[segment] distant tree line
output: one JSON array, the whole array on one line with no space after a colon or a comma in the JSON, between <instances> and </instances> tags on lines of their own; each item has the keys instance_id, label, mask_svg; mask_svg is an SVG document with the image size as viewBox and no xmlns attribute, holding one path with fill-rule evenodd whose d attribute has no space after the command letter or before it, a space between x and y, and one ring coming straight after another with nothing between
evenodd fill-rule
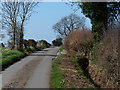
<instances>
[{"instance_id":1,"label":"distant tree line","mask_svg":"<svg viewBox=\"0 0 120 90\"><path fill-rule=\"evenodd\" d=\"M42 47L47 48L51 46L52 45L45 40L36 41L33 39L27 39L29 40L23 39L23 48L27 49L32 48L37 48ZM8 47L11 48L11 42L8 42Z\"/></svg>"}]
</instances>

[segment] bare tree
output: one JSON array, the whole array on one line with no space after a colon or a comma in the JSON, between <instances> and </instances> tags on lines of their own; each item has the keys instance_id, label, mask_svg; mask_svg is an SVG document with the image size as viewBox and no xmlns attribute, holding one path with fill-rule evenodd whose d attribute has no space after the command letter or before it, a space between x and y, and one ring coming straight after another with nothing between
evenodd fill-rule
<instances>
[{"instance_id":1,"label":"bare tree","mask_svg":"<svg viewBox=\"0 0 120 90\"><path fill-rule=\"evenodd\" d=\"M21 27L20 31L21 29L20 33L20 37L18 49L21 49L23 47L23 43L24 31L24 27L25 23L30 17L32 13L33 9L38 3L36 2L21 2L20 5L20 24L21 22L20 29Z\"/></svg>"},{"instance_id":2,"label":"bare tree","mask_svg":"<svg viewBox=\"0 0 120 90\"><path fill-rule=\"evenodd\" d=\"M26 1L22 2L15 1L11 2L3 2L2 5L2 10L3 24L2 23L4 29L5 27L9 32L10 37L11 35L11 41L13 42L13 46L12 49L16 47L14 46L17 46L17 49L22 49L23 45L24 27L25 23L30 17L32 13L33 9L38 3L36 2L28 2Z\"/></svg>"},{"instance_id":3,"label":"bare tree","mask_svg":"<svg viewBox=\"0 0 120 90\"><path fill-rule=\"evenodd\" d=\"M2 24L5 29L9 30L9 35L12 37L13 41L12 39L13 43L12 50L14 48L16 43L15 41L16 33L15 35L17 28L16 27L18 19L19 11L19 5L21 5L17 2L3 2L1 6L2 12Z\"/></svg>"},{"instance_id":4,"label":"bare tree","mask_svg":"<svg viewBox=\"0 0 120 90\"><path fill-rule=\"evenodd\" d=\"M53 29L63 37L67 36L69 32L80 29L84 29L85 27L85 18L81 17L83 18L81 18L75 14L72 14L68 16L63 18L53 26Z\"/></svg>"}]
</instances>

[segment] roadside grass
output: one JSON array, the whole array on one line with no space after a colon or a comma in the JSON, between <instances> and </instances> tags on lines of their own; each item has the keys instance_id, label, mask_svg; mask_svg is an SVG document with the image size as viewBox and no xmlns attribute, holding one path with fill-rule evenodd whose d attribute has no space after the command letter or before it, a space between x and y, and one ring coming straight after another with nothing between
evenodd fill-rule
<instances>
[{"instance_id":1,"label":"roadside grass","mask_svg":"<svg viewBox=\"0 0 120 90\"><path fill-rule=\"evenodd\" d=\"M59 50L59 52L62 52L65 48L62 46L61 46Z\"/></svg>"},{"instance_id":2,"label":"roadside grass","mask_svg":"<svg viewBox=\"0 0 120 90\"><path fill-rule=\"evenodd\" d=\"M69 66L67 67L67 66L65 66L65 65L67 65L67 62L64 62L62 60L65 60L63 58L65 58L65 55L58 56L56 59L54 59L54 61L53 61L53 65L52 65L52 73L51 74L50 86L51 88L65 88L68 82L64 79L65 78L65 73L67 72L65 70L61 70L61 65L63 67L62 65L64 65L64 68L68 68L69 69L69 68L68 68ZM77 56L81 56L81 54L73 55L72 57L67 57L66 61L67 59L73 62L73 64L75 64L75 66L73 65L73 67L75 67L75 70L77 70L77 74L79 75L82 81L84 81L85 84L84 85L86 85L86 83L90 85L89 88L94 88L94 86L91 81L89 80L89 78L85 76L85 73L84 71L78 63L77 61L78 61L78 57ZM73 80L73 82L72 81L70 81L71 80L71 77L67 77L67 79L69 79L69 80L71 83L76 83L76 79ZM72 75L72 73L69 73L70 76ZM63 63L66 63L66 64L63 64ZM69 65L70 65L70 62ZM90 89L93 90L93 89ZM83 87L85 87L83 86ZM71 64L72 65L72 64ZM71 67L72 67L72 66ZM74 81L75 80L75 81ZM79 83L79 82L78 82Z\"/></svg>"},{"instance_id":3,"label":"roadside grass","mask_svg":"<svg viewBox=\"0 0 120 90\"><path fill-rule=\"evenodd\" d=\"M64 72L62 71L60 71L58 64L60 60L63 60L61 59L65 56L63 55L58 56L56 59L54 59L52 67L51 80L50 84L51 88L63 88L64 84L63 78Z\"/></svg>"},{"instance_id":4,"label":"roadside grass","mask_svg":"<svg viewBox=\"0 0 120 90\"><path fill-rule=\"evenodd\" d=\"M2 58L0 58L0 66L2 66L2 69L17 61L26 55L25 54L25 53L22 52L17 50L10 50L6 52L2 52Z\"/></svg>"}]
</instances>

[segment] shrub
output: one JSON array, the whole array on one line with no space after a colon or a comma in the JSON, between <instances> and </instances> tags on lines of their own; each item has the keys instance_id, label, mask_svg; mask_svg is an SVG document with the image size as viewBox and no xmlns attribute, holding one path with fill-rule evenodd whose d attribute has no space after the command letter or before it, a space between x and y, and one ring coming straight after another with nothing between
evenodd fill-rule
<instances>
[{"instance_id":1,"label":"shrub","mask_svg":"<svg viewBox=\"0 0 120 90\"><path fill-rule=\"evenodd\" d=\"M24 48L20 51L22 52L26 55L30 54L29 53L28 47L27 49L25 48Z\"/></svg>"},{"instance_id":2,"label":"shrub","mask_svg":"<svg viewBox=\"0 0 120 90\"><path fill-rule=\"evenodd\" d=\"M38 48L42 50L43 49L47 48L48 47L44 45L39 47Z\"/></svg>"},{"instance_id":3,"label":"shrub","mask_svg":"<svg viewBox=\"0 0 120 90\"><path fill-rule=\"evenodd\" d=\"M36 48L37 42L35 40L31 39L29 39L28 42L28 46L34 48Z\"/></svg>"},{"instance_id":4,"label":"shrub","mask_svg":"<svg viewBox=\"0 0 120 90\"><path fill-rule=\"evenodd\" d=\"M117 81L119 78L120 72L120 68L119 57L118 59L119 55L118 53L119 49L119 43L120 37L118 35L119 32L120 34L120 30L117 29L115 30L110 29L107 33L104 34L104 37L100 44L100 46L97 51L97 53L96 51L98 57L98 61L100 64L101 65L108 71L106 72L109 78L113 79Z\"/></svg>"},{"instance_id":5,"label":"shrub","mask_svg":"<svg viewBox=\"0 0 120 90\"><path fill-rule=\"evenodd\" d=\"M44 50L44 48L48 48L52 45L45 40L39 40L41 41L37 42L37 47L43 47Z\"/></svg>"},{"instance_id":6,"label":"shrub","mask_svg":"<svg viewBox=\"0 0 120 90\"><path fill-rule=\"evenodd\" d=\"M92 46L92 35L90 30L76 30L78 31L73 31L69 33L67 37L65 38L64 43L65 49L68 51L73 51L82 53L84 53L82 54L86 56L90 50Z\"/></svg>"},{"instance_id":7,"label":"shrub","mask_svg":"<svg viewBox=\"0 0 120 90\"><path fill-rule=\"evenodd\" d=\"M62 44L62 38L57 38L57 39L52 41L52 44L55 46L61 46Z\"/></svg>"}]
</instances>

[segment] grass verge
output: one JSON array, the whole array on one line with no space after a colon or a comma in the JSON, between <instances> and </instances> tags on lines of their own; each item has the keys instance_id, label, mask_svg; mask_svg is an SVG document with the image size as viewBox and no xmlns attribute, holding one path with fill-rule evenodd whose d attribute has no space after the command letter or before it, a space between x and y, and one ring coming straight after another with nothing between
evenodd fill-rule
<instances>
[{"instance_id":1,"label":"grass verge","mask_svg":"<svg viewBox=\"0 0 120 90\"><path fill-rule=\"evenodd\" d=\"M59 50L59 52L62 52L65 48L62 46L61 46Z\"/></svg>"},{"instance_id":2,"label":"grass verge","mask_svg":"<svg viewBox=\"0 0 120 90\"><path fill-rule=\"evenodd\" d=\"M51 80L50 84L51 88L63 88L64 84L63 77L64 72L60 71L58 64L60 60L63 60L61 59L65 56L63 55L58 56L53 62L52 69L51 77Z\"/></svg>"},{"instance_id":3,"label":"grass verge","mask_svg":"<svg viewBox=\"0 0 120 90\"><path fill-rule=\"evenodd\" d=\"M2 52L2 58L0 58L0 66L2 66L2 70L3 69L7 67L13 63L19 60L20 59L25 56L25 53L22 52L17 50L10 50L6 52Z\"/></svg>"}]
</instances>

